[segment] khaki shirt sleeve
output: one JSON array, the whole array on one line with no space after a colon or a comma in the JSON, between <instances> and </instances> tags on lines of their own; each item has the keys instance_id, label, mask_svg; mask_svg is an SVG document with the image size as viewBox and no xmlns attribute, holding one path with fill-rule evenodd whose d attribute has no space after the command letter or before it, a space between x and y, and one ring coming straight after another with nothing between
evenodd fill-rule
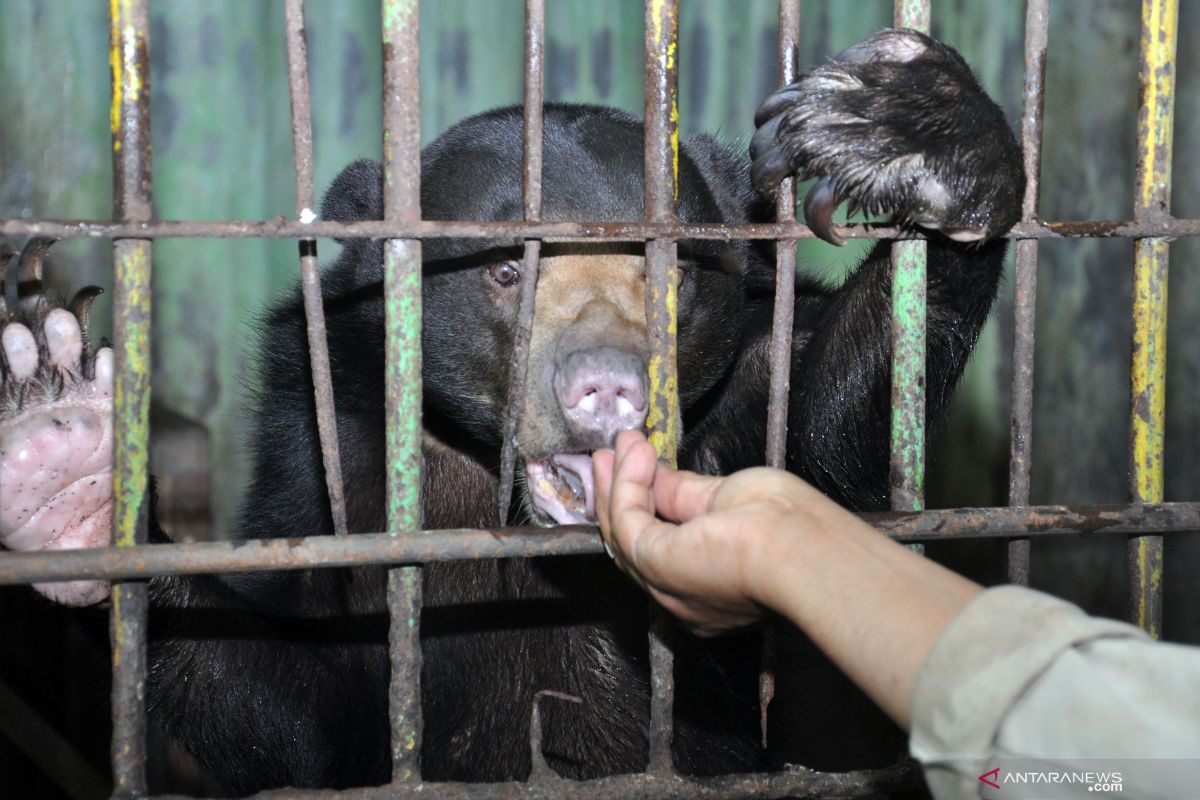
<instances>
[{"instance_id":1,"label":"khaki shirt sleeve","mask_svg":"<svg viewBox=\"0 0 1200 800\"><path fill-rule=\"evenodd\" d=\"M978 797L986 786L978 779L1001 759L1041 759L1061 767L1091 759L1200 759L1200 648L1157 643L1138 628L1116 621L1091 617L1067 602L1022 587L1004 586L981 593L950 623L929 654L914 687L910 753L923 764L928 785L936 798ZM1165 787L1143 786L1145 796L1160 796Z\"/></svg>"}]
</instances>

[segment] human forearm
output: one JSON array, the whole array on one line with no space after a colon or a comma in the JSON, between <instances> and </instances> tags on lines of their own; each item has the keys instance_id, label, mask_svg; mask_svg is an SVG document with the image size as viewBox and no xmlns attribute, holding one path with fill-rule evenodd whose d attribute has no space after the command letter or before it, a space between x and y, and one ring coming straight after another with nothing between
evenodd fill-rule
<instances>
[{"instance_id":1,"label":"human forearm","mask_svg":"<svg viewBox=\"0 0 1200 800\"><path fill-rule=\"evenodd\" d=\"M762 580L754 599L784 615L801 629L901 726L908 728L913 684L931 648L950 620L980 591L981 587L887 539L847 511L822 498L810 498L784 531L763 531L749 546L761 549L761 558L754 561Z\"/></svg>"}]
</instances>

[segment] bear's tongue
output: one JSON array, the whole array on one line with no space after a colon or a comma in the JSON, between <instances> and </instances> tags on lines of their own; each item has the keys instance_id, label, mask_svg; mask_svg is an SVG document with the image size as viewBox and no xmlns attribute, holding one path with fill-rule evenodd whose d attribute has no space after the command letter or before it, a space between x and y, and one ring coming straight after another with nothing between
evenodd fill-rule
<instances>
[{"instance_id":1,"label":"bear's tongue","mask_svg":"<svg viewBox=\"0 0 1200 800\"><path fill-rule=\"evenodd\" d=\"M547 459L527 462L526 467L531 496L536 509L561 524L587 524L595 521L594 483L591 457L587 454L556 454Z\"/></svg>"}]
</instances>

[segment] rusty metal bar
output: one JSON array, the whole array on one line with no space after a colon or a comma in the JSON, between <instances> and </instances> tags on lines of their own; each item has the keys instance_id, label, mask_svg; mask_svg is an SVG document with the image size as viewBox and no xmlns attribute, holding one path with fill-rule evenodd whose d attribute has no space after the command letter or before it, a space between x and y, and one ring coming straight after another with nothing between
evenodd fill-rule
<instances>
[{"instance_id":1,"label":"rusty metal bar","mask_svg":"<svg viewBox=\"0 0 1200 800\"><path fill-rule=\"evenodd\" d=\"M645 65L644 204L647 223L675 224L679 188L679 147L677 91L678 45L678 0L647 0L645 8ZM677 369L677 296L678 282L677 245L674 239L659 238L646 241L646 312L650 339L648 435L661 460L674 467L677 463L677 448L681 429ZM649 651L651 671L651 696L648 771L664 775L673 773L672 755L674 687L673 658L670 641L674 620L660 607L652 603L650 617Z\"/></svg>"},{"instance_id":2,"label":"rusty metal bar","mask_svg":"<svg viewBox=\"0 0 1200 800\"><path fill-rule=\"evenodd\" d=\"M1038 250L1036 240L1019 240L1016 246L1014 301L1014 336L1012 362L1009 505L1028 506L1030 499L1030 478L1032 430L1033 384L1035 349L1036 282ZM1024 169L1027 179L1022 211L1023 219L1030 221L1036 219L1040 185L1040 160L1043 119L1049 0L1027 0L1025 27L1025 76L1021 132ZM1010 584L1029 585L1030 543L1027 538L1008 542L1008 576Z\"/></svg>"},{"instance_id":3,"label":"rusty metal bar","mask_svg":"<svg viewBox=\"0 0 1200 800\"><path fill-rule=\"evenodd\" d=\"M778 241L776 253L776 280L770 356L771 372L769 392L766 461L768 466L785 469L788 401L790 385L796 258L795 243ZM799 0L779 0L778 65L781 89L796 80L799 31ZM795 221L795 179L789 176L782 181L776 195L776 217L779 224Z\"/></svg>"},{"instance_id":4,"label":"rusty metal bar","mask_svg":"<svg viewBox=\"0 0 1200 800\"><path fill-rule=\"evenodd\" d=\"M392 239L385 242L384 285L386 352L385 380L387 521L390 530L414 530L420 528L421 512L422 375L421 368L422 261L420 240ZM384 156L384 220L409 224L420 221L419 0L386 0L382 3ZM421 656L419 629L422 595L422 575L418 567L406 567L389 571L387 592L390 621L389 645L391 672L389 691L393 773L394 783L419 781L422 726L420 686Z\"/></svg>"},{"instance_id":5,"label":"rusty metal bar","mask_svg":"<svg viewBox=\"0 0 1200 800\"><path fill-rule=\"evenodd\" d=\"M1168 239L1146 238L1135 241L1131 391L1129 488L1132 502L1155 503L1163 500L1167 325ZM1143 0L1139 82L1141 86L1138 122L1138 149L1134 211L1136 220L1162 218L1169 215L1178 12L1178 0ZM1157 638L1162 631L1162 593L1163 541L1161 536L1133 536L1127 545L1130 577L1130 613L1132 621Z\"/></svg>"},{"instance_id":6,"label":"rusty metal bar","mask_svg":"<svg viewBox=\"0 0 1200 800\"><path fill-rule=\"evenodd\" d=\"M149 438L152 244L148 240L114 240L114 364L113 541L118 548L135 547L146 540L150 498L148 466ZM110 19L110 60L112 85L111 126L113 141L114 217L126 221L147 221L152 217L149 58L150 25L148 0L113 0ZM145 582L113 584L110 630L112 649L112 736L111 749L114 797L140 797L146 793L145 760L146 717L145 712L147 589Z\"/></svg>"},{"instance_id":7,"label":"rusty metal bar","mask_svg":"<svg viewBox=\"0 0 1200 800\"><path fill-rule=\"evenodd\" d=\"M821 773L794 766L776 773L735 775L701 779L691 779L674 775L630 774L585 781L550 779L526 783L413 783L400 786L367 787L337 791L325 790L276 789L254 795L255 800L415 800L434 797L450 800L560 800L568 796L572 800L715 800L769 800L792 797L812 797L863 798L895 795L912 796L925 790L917 768L909 761L882 770L839 773ZM181 796L159 796L155 800L195 800Z\"/></svg>"},{"instance_id":8,"label":"rusty metal bar","mask_svg":"<svg viewBox=\"0 0 1200 800\"><path fill-rule=\"evenodd\" d=\"M526 240L522 268L522 284L509 385L509 397L502 438L498 523L503 526L507 524L515 471L517 426L525 396L529 344L531 339L540 257L540 240ZM525 86L523 124L523 190L524 214L526 222L536 222L541 220L542 177L543 94L544 0L525 0Z\"/></svg>"},{"instance_id":9,"label":"rusty metal bar","mask_svg":"<svg viewBox=\"0 0 1200 800\"><path fill-rule=\"evenodd\" d=\"M322 460L335 535L347 535L346 515L332 380L330 368L324 311L315 239L309 238L298 241L301 272L301 281ZM314 208L312 132L304 5L304 0L285 0L287 50L296 190L296 212L301 224L315 220Z\"/></svg>"},{"instance_id":10,"label":"rusty metal bar","mask_svg":"<svg viewBox=\"0 0 1200 800\"><path fill-rule=\"evenodd\" d=\"M776 275L770 358L770 378L768 402L767 441L765 459L767 466L786 469L786 447L795 300L796 246L793 241L776 242ZM785 87L796 81L800 19L798 0L779 0L777 56L780 88ZM768 747L768 710L775 691L776 628L772 622L764 626L759 682L761 743L763 748ZM781 223L793 222L795 218L795 179L789 176L781 182L776 195L776 220Z\"/></svg>"},{"instance_id":11,"label":"rusty metal bar","mask_svg":"<svg viewBox=\"0 0 1200 800\"><path fill-rule=\"evenodd\" d=\"M451 238L511 239L515 243L524 238L558 241L604 239L612 241L643 241L651 239L756 240L799 240L815 238L807 226L795 222L742 224L615 222L435 221L431 220L334 222L318 220L310 224L284 220L252 221L177 221L129 222L101 220L30 220L0 218L0 236L71 238L312 238L420 239ZM1013 239L1138 238L1149 237L1177 238L1200 235L1200 220L1169 217L1139 220L1028 221L1016 224L1004 238ZM878 223L833 226L840 237L848 239L881 239L922 240L928 238L919 230Z\"/></svg>"},{"instance_id":12,"label":"rusty metal bar","mask_svg":"<svg viewBox=\"0 0 1200 800\"><path fill-rule=\"evenodd\" d=\"M556 781L559 777L546 761L543 749L543 738L540 709L540 701L544 698L549 698L579 704L583 702L580 697L553 690L542 690L535 693L532 705L530 731L531 772L528 779L530 783Z\"/></svg>"},{"instance_id":13,"label":"rusty metal bar","mask_svg":"<svg viewBox=\"0 0 1200 800\"><path fill-rule=\"evenodd\" d=\"M0 585L87 579L147 578L173 574L204 574L397 564L415 564L442 561L550 556L592 555L604 552L597 530L590 526L559 526L552 529L533 527L365 533L345 537L305 535L297 530L290 538L138 545L132 548L109 547L49 552L0 552ZM1200 529L1200 502L1152 504L967 508L916 512L878 512L858 515L866 522L900 542L960 539L1009 538L1146 532L1163 535Z\"/></svg>"},{"instance_id":14,"label":"rusty metal bar","mask_svg":"<svg viewBox=\"0 0 1200 800\"><path fill-rule=\"evenodd\" d=\"M891 253L892 279L891 312L891 407L892 411L890 480L891 506L894 510L920 510L924 504L925 442L926 281L927 248L923 241L893 243ZM930 18L929 0L894 0L895 27L929 32Z\"/></svg>"}]
</instances>

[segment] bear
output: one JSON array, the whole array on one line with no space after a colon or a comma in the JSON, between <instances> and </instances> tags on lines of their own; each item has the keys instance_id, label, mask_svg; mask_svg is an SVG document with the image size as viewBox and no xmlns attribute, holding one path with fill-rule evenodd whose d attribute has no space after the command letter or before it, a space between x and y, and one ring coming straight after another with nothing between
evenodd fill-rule
<instances>
[{"instance_id":1,"label":"bear","mask_svg":"<svg viewBox=\"0 0 1200 800\"><path fill-rule=\"evenodd\" d=\"M682 222L735 224L772 219L771 189L787 174L818 178L804 202L805 218L819 237L838 242L831 215L842 201L929 231L926 414L932 423L942 414L994 300L1007 248L1003 235L1018 218L1024 183L1020 151L1005 120L956 51L917 32L888 29L855 46L768 98L759 111L750 160L703 134L680 147L678 216ZM363 567L214 576L172 576L152 580L147 705L153 724L191 753L231 793L283 786L340 788L389 780L385 568ZM647 766L649 707L646 599L604 556L429 563L423 570L422 777L427 780L502 781L528 777L530 709L541 691L561 692L582 702L542 701L543 755L555 772L575 780L639 771ZM643 249L636 243L544 242L524 404L517 427L518 477L509 523L574 523L593 519L590 452L645 421L647 341ZM112 352L87 343L86 300L65 307L41 297L32 275L47 243L34 240L5 286L0 411L0 542L13 549L95 546L109 542ZM423 361L422 526L427 529L492 526L521 274L519 242L436 238L423 244ZM786 467L857 511L886 507L888 482L890 243L880 242L839 288L797 273ZM682 467L716 475L763 463L775 248L765 241L681 240L678 332ZM269 312L260 336L262 384L251 441L254 468L237 529L246 538L333 533L317 434L302 303L297 291ZM349 240L322 278L349 527L352 532L384 531L384 350L381 241ZM758 640L750 634L709 641L676 635L675 767L687 775L761 771L795 759L792 753L761 748L757 699ZM642 123L630 114L597 106L551 104L544 112L543 219L637 222L643 218ZM426 148L421 157L422 216L441 220L521 219L522 109L505 107L458 123ZM321 214L335 222L382 218L382 170L374 161L347 166L327 192ZM106 599L104 583L79 581L38 587L59 602L86 606ZM150 514L151 540L170 541Z\"/></svg>"}]
</instances>

